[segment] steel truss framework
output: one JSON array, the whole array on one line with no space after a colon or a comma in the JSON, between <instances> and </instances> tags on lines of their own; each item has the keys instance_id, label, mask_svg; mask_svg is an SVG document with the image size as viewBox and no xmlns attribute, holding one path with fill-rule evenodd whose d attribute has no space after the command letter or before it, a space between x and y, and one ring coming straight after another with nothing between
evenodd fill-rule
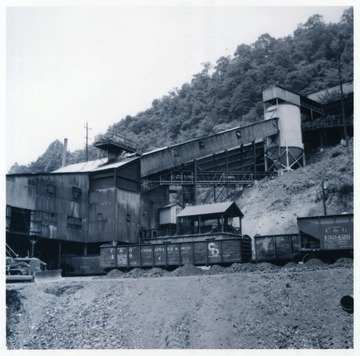
<instances>
[{"instance_id":1,"label":"steel truss framework","mask_svg":"<svg viewBox=\"0 0 360 356\"><path fill-rule=\"evenodd\" d=\"M160 172L157 174L144 178L141 185L142 191L146 191L162 185L173 186L207 186L211 186L215 187L219 186L236 185L245 186L252 185L254 180L275 174L265 172L264 151L264 140L258 142L217 153L200 159L195 160L173 170Z\"/></svg>"}]
</instances>

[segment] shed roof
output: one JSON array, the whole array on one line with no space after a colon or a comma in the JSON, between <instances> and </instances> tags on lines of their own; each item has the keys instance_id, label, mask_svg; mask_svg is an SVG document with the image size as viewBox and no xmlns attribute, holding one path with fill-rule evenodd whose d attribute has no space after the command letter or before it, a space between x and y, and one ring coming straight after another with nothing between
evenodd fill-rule
<instances>
[{"instance_id":1,"label":"shed roof","mask_svg":"<svg viewBox=\"0 0 360 356\"><path fill-rule=\"evenodd\" d=\"M203 216L205 215L210 216L214 216L224 214L231 216L237 216L244 217L241 211L235 202L223 202L221 203L217 203L201 205L192 206L188 206L183 209L176 217L188 217Z\"/></svg>"},{"instance_id":2,"label":"shed roof","mask_svg":"<svg viewBox=\"0 0 360 356\"><path fill-rule=\"evenodd\" d=\"M85 172L89 172L95 169L102 163L104 163L100 160L93 160L91 161L84 162L73 164L72 164L59 168L54 171L50 172L53 173L70 173Z\"/></svg>"},{"instance_id":3,"label":"shed roof","mask_svg":"<svg viewBox=\"0 0 360 356\"><path fill-rule=\"evenodd\" d=\"M168 209L174 206L182 207L181 206L179 203L172 203L168 204L158 209Z\"/></svg>"}]
</instances>

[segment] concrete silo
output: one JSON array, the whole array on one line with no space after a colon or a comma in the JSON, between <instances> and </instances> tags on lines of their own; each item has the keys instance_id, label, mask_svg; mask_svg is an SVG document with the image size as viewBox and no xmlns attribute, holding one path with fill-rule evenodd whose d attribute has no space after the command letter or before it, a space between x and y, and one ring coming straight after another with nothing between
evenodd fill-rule
<instances>
[{"instance_id":1,"label":"concrete silo","mask_svg":"<svg viewBox=\"0 0 360 356\"><path fill-rule=\"evenodd\" d=\"M280 172L292 170L304 165L304 146L302 141L301 120L301 115L300 108L296 105L284 102L268 107L265 111L265 120L276 118L278 118L278 123L279 133L276 135L266 139L266 153L267 169L270 170L272 169Z\"/></svg>"}]
</instances>

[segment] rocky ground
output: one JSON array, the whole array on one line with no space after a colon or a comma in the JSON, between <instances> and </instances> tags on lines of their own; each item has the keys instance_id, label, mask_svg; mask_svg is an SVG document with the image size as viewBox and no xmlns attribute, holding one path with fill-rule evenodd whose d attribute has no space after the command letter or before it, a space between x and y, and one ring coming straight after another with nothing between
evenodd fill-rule
<instances>
[{"instance_id":1,"label":"rocky ground","mask_svg":"<svg viewBox=\"0 0 360 356\"><path fill-rule=\"evenodd\" d=\"M226 268L215 266L205 270L189 266L181 267L171 272L155 268L147 270L135 269L126 273L115 270L103 276L74 278L63 278L56 281L10 284L6 285L6 346L8 350L85 349L299 349L354 349L353 314L344 311L340 305L341 296L353 294L353 260L342 259L331 265L326 265L313 258L301 266L290 263L282 268L267 263L253 264L236 264ZM297 216L322 215L324 200L329 214L336 214L353 211L353 152L341 146L318 152L305 167L284 175L275 180L255 182L254 186L236 195L238 204L244 214L243 233L253 237L256 233L261 234L293 233L297 231ZM321 185L322 179L327 185L326 195L322 195Z\"/></svg>"},{"instance_id":2,"label":"rocky ground","mask_svg":"<svg viewBox=\"0 0 360 356\"><path fill-rule=\"evenodd\" d=\"M354 347L353 334L353 314L345 311L339 303L343 295L353 294L353 267L352 260L342 258L332 265L326 265L316 258L301 265L290 263L281 268L267 263L253 264L235 264L227 268L216 266L203 270L190 265L179 268L171 272L155 268L147 270L136 269L126 273L115 270L103 276L64 278L59 280L30 283L6 284L7 319L7 349L16 349L346 349Z\"/></svg>"}]
</instances>

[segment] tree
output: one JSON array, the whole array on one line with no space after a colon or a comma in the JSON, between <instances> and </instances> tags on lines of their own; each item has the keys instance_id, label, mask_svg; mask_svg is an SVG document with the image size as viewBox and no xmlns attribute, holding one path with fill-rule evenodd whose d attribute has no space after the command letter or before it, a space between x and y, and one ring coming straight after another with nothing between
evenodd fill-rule
<instances>
[{"instance_id":1,"label":"tree","mask_svg":"<svg viewBox=\"0 0 360 356\"><path fill-rule=\"evenodd\" d=\"M217 132L223 128L253 123L262 119L262 91L270 85L280 85L304 95L339 84L339 67L343 81L353 81L353 8L345 10L339 23L326 24L321 15L315 14L304 23L299 25L292 36L276 39L267 33L260 35L253 44L240 44L232 56L222 56L216 62L215 66L208 62L204 63L202 70L194 75L190 83L185 83L179 88L174 88L161 98L154 98L150 108L133 116L128 115L108 128L108 132L114 131L137 143L140 152L163 146L181 142L192 138L204 136ZM54 163L48 165L42 158L28 166L14 166L13 170L28 169L51 169L61 162L60 157L55 154L46 157ZM81 150L69 155L69 162L75 163L84 159ZM59 154L61 150L59 146L55 151Z\"/></svg>"}]
</instances>

